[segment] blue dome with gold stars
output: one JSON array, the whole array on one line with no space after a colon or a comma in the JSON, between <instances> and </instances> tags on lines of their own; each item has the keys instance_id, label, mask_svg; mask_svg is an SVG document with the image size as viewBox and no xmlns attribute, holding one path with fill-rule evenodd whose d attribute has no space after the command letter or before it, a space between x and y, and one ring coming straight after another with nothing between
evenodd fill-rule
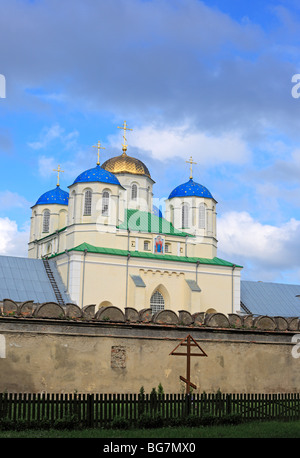
<instances>
[{"instance_id":1,"label":"blue dome with gold stars","mask_svg":"<svg viewBox=\"0 0 300 458\"><path fill-rule=\"evenodd\" d=\"M73 184L80 182L100 182L120 185L119 181L114 174L108 171L103 169L99 164L95 167L87 170L81 173L75 180Z\"/></svg>"},{"instance_id":2,"label":"blue dome with gold stars","mask_svg":"<svg viewBox=\"0 0 300 458\"><path fill-rule=\"evenodd\" d=\"M192 178L190 178L189 181L178 186L170 193L169 198L170 199L176 197L185 197L192 196L209 198L213 198L213 197L207 188L198 183L194 182Z\"/></svg>"},{"instance_id":3,"label":"blue dome with gold stars","mask_svg":"<svg viewBox=\"0 0 300 458\"><path fill-rule=\"evenodd\" d=\"M65 191L60 188L58 184L55 188L46 192L40 196L35 205L44 205L53 204L64 205L68 205L69 194Z\"/></svg>"}]
</instances>

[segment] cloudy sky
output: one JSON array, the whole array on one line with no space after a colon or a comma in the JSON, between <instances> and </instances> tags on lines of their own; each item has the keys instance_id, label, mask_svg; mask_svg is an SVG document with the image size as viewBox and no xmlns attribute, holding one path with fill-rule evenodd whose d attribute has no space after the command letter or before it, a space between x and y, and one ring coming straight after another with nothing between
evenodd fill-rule
<instances>
[{"instance_id":1,"label":"cloudy sky","mask_svg":"<svg viewBox=\"0 0 300 458\"><path fill-rule=\"evenodd\" d=\"M189 178L189 167L185 162L192 155L195 162L193 179L208 188L218 202L218 223L219 257L243 265L243 279L271 281L300 284L300 100L296 85L300 71L300 5L298 0L52 0L0 0L0 72L6 80L5 99L0 85L0 146L1 171L0 192L0 254L26 256L31 207L42 193L56 186L56 174L52 171L59 163L65 172L61 175L61 187L66 190L79 173L94 166L97 159L95 145L99 139L103 147L101 161L121 153L122 133L118 128L125 119L133 131L128 134L128 153L146 162L156 183L154 189L156 199L166 199L172 189Z\"/></svg>"}]
</instances>

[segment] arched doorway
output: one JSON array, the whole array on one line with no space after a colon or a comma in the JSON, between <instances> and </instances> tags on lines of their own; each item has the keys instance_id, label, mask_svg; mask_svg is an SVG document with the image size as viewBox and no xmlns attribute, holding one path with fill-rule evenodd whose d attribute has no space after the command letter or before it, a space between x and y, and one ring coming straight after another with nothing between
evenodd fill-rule
<instances>
[{"instance_id":1,"label":"arched doorway","mask_svg":"<svg viewBox=\"0 0 300 458\"><path fill-rule=\"evenodd\" d=\"M150 302L150 306L152 310L152 314L153 314L159 311L164 310L165 306L165 302L163 296L159 291L155 291L151 297Z\"/></svg>"}]
</instances>

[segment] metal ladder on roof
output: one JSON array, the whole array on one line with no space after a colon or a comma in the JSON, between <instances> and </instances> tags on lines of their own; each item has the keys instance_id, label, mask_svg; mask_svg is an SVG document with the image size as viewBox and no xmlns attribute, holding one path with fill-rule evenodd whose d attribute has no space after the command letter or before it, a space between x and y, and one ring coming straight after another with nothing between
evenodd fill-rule
<instances>
[{"instance_id":1,"label":"metal ladder on roof","mask_svg":"<svg viewBox=\"0 0 300 458\"><path fill-rule=\"evenodd\" d=\"M62 296L57 284L50 265L48 259L44 258L43 259L43 263L48 277L50 281L52 287L58 304L63 306L66 304L65 303Z\"/></svg>"}]
</instances>

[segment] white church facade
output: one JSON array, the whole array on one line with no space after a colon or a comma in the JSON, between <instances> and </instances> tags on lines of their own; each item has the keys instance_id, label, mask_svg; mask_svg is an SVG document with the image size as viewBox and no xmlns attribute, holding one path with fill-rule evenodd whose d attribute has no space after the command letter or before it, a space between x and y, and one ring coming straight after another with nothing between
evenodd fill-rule
<instances>
[{"instance_id":1,"label":"white church facade","mask_svg":"<svg viewBox=\"0 0 300 458\"><path fill-rule=\"evenodd\" d=\"M146 165L138 159L128 155L125 134L127 129L125 121L123 150L121 155L109 159L101 165L99 159L100 145L98 141L98 161L95 167L81 173L68 188L68 192L61 189L58 180L56 188L43 194L32 208L31 227L28 254L29 258L41 259L47 257L55 260L67 292L73 302L82 307L95 303L97 309L103 306L113 305L122 309L132 307L138 310L151 308L153 313L165 309L177 311L186 310L191 313L206 312L237 313L240 309L240 274L242 267L217 257L217 203L209 190L194 180L191 172L189 180L172 190L165 202L165 217L153 210L153 188L155 183Z\"/></svg>"}]
</instances>

